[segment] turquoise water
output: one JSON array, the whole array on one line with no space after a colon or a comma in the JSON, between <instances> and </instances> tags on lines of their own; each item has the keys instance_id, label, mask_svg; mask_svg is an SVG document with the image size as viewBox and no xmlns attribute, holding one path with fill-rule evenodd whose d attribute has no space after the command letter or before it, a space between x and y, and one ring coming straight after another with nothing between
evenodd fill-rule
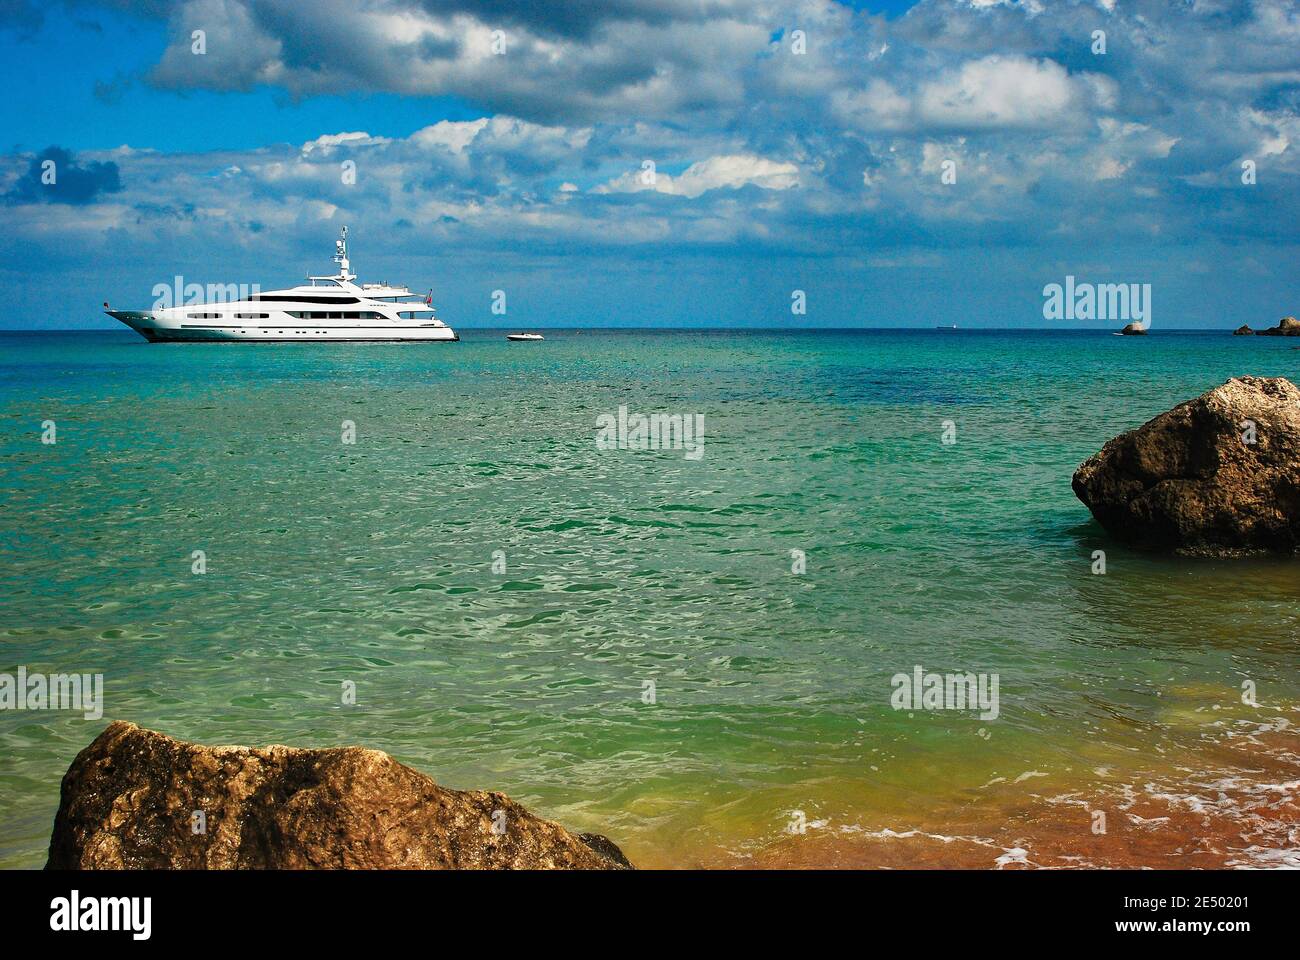
<instances>
[{"instance_id":1,"label":"turquoise water","mask_svg":"<svg viewBox=\"0 0 1300 960\"><path fill-rule=\"evenodd\" d=\"M103 673L105 720L64 712L0 711L0 866L42 866L62 771L110 718L209 743L361 744L385 750L451 787L500 789L570 827L607 833L642 865L729 864L789 855L791 810L846 844L877 831L994 829L1031 805L1074 793L1159 788L1185 798L1210 774L1265 781L1258 767L1225 759L1224 738L1263 725L1285 739L1299 700L1300 570L1293 562L1183 560L1137 554L1107 539L1069 489L1072 470L1108 438L1237 374L1300 375L1295 341L1187 333L1123 339L1106 333L892 332L833 333L553 331L542 344L507 344L499 332L467 331L458 345L156 345L116 332L0 336L0 670ZM1000 717L892 710L890 676L914 667L999 674ZM704 414L704 453L597 449L595 419L623 405L635 412ZM1058 803L1025 820L1046 829L1080 815ZM1257 685L1259 706L1240 703L1243 679ZM40 443L42 421L56 421L57 445ZM191 551L206 551L207 574L191 573ZM791 573L791 550L805 551L806 574ZM1091 573L1096 549L1107 551L1107 574ZM356 423L356 444L341 443L342 421ZM357 704L341 703L343 682L356 683Z\"/></svg>"}]
</instances>

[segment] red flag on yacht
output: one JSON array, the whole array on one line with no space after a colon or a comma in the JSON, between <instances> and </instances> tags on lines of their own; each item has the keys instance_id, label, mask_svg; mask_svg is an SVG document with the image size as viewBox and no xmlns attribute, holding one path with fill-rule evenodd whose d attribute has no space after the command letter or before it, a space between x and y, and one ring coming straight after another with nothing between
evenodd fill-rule
<instances>
[{"instance_id":1,"label":"red flag on yacht","mask_svg":"<svg viewBox=\"0 0 1300 960\"><path fill-rule=\"evenodd\" d=\"M432 293L431 287L425 301L426 306L432 306Z\"/></svg>"}]
</instances>

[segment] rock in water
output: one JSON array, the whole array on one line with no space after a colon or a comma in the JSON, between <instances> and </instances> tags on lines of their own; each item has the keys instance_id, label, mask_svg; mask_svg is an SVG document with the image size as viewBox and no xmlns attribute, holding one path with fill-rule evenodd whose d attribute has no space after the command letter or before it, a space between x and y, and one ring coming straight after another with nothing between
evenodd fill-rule
<instances>
[{"instance_id":1,"label":"rock in water","mask_svg":"<svg viewBox=\"0 0 1300 960\"><path fill-rule=\"evenodd\" d=\"M1243 325L1234 331L1234 336L1249 336L1254 334L1254 331L1247 325Z\"/></svg>"},{"instance_id":2,"label":"rock in water","mask_svg":"<svg viewBox=\"0 0 1300 960\"><path fill-rule=\"evenodd\" d=\"M380 751L351 747L328 749L209 747L181 741L117 720L76 757L63 780L46 869L243 868L626 869L632 866L612 842L598 835L576 836L498 793L449 790Z\"/></svg>"},{"instance_id":3,"label":"rock in water","mask_svg":"<svg viewBox=\"0 0 1300 960\"><path fill-rule=\"evenodd\" d=\"M1256 334L1260 336L1300 336L1300 322L1294 317L1284 317L1279 322L1278 326L1257 331Z\"/></svg>"},{"instance_id":4,"label":"rock in water","mask_svg":"<svg viewBox=\"0 0 1300 960\"><path fill-rule=\"evenodd\" d=\"M1130 322L1121 329L1120 333L1124 335L1146 335L1147 331L1139 322Z\"/></svg>"},{"instance_id":5,"label":"rock in water","mask_svg":"<svg viewBox=\"0 0 1300 960\"><path fill-rule=\"evenodd\" d=\"M1073 476L1073 491L1111 535L1142 545L1204 555L1231 556L1259 552L1296 553L1300 546L1300 389L1284 378L1238 377L1107 442L1101 451L1083 463Z\"/></svg>"}]
</instances>

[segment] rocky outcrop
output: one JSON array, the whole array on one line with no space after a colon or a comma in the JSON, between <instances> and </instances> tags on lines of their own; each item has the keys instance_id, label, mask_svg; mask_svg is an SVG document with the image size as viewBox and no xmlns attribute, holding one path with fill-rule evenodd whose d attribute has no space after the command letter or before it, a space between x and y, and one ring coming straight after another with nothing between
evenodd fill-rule
<instances>
[{"instance_id":1,"label":"rocky outcrop","mask_svg":"<svg viewBox=\"0 0 1300 960\"><path fill-rule=\"evenodd\" d=\"M1139 322L1130 322L1121 329L1120 333L1124 335L1146 335L1147 331Z\"/></svg>"},{"instance_id":2,"label":"rocky outcrop","mask_svg":"<svg viewBox=\"0 0 1300 960\"><path fill-rule=\"evenodd\" d=\"M1269 328L1256 331L1256 335L1263 336L1300 336L1300 322L1294 317L1284 317L1279 322L1277 327Z\"/></svg>"},{"instance_id":3,"label":"rocky outcrop","mask_svg":"<svg viewBox=\"0 0 1300 960\"><path fill-rule=\"evenodd\" d=\"M1079 467L1073 478L1074 492L1112 536L1141 545L1194 554L1228 556L1267 551L1294 554L1300 547L1300 389L1284 378L1238 377L1112 440Z\"/></svg>"},{"instance_id":4,"label":"rocky outcrop","mask_svg":"<svg viewBox=\"0 0 1300 960\"><path fill-rule=\"evenodd\" d=\"M46 869L396 868L451 869L626 869L632 866L613 843L600 835L575 836L557 824L537 817L501 793L450 790L379 751L353 747L326 749L211 747L185 742L118 720L77 756L63 779Z\"/></svg>"},{"instance_id":5,"label":"rocky outcrop","mask_svg":"<svg viewBox=\"0 0 1300 960\"><path fill-rule=\"evenodd\" d=\"M1249 336L1254 334L1254 331L1247 325L1243 325L1236 329L1233 334L1235 336Z\"/></svg>"}]
</instances>

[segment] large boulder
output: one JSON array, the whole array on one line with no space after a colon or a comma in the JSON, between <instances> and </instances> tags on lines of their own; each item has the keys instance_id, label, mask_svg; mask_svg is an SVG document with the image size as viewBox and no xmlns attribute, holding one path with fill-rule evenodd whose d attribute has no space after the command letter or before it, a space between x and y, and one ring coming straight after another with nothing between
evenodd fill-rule
<instances>
[{"instance_id":1,"label":"large boulder","mask_svg":"<svg viewBox=\"0 0 1300 960\"><path fill-rule=\"evenodd\" d=\"M632 867L613 842L599 835L575 836L559 825L536 816L501 793L449 790L382 752L355 747L324 749L209 747L181 741L118 720L77 756L63 779L46 869L254 868L615 869Z\"/></svg>"},{"instance_id":2,"label":"large boulder","mask_svg":"<svg viewBox=\"0 0 1300 960\"><path fill-rule=\"evenodd\" d=\"M1300 336L1300 322L1294 317L1284 317L1279 322L1278 326L1257 331L1256 334L1262 336Z\"/></svg>"},{"instance_id":3,"label":"large boulder","mask_svg":"<svg viewBox=\"0 0 1300 960\"><path fill-rule=\"evenodd\" d=\"M1236 329L1233 334L1235 336L1249 336L1254 334L1254 331L1247 325L1243 325Z\"/></svg>"},{"instance_id":4,"label":"large boulder","mask_svg":"<svg viewBox=\"0 0 1300 960\"><path fill-rule=\"evenodd\" d=\"M1127 324L1121 329L1120 333L1127 336L1136 335L1147 335L1147 330L1142 324L1135 321Z\"/></svg>"},{"instance_id":5,"label":"large boulder","mask_svg":"<svg viewBox=\"0 0 1300 960\"><path fill-rule=\"evenodd\" d=\"M1300 389L1284 378L1238 377L1113 439L1079 467L1073 478L1073 491L1111 535L1141 545L1193 554L1227 556L1261 552L1296 553L1300 548Z\"/></svg>"}]
</instances>

